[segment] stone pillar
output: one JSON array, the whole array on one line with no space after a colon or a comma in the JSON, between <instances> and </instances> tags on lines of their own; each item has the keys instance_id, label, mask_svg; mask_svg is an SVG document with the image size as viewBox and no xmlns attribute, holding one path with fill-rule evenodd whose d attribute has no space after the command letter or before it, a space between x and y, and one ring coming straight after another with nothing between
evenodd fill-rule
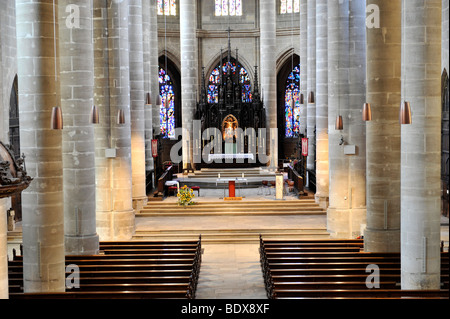
<instances>
[{"instance_id":1,"label":"stone pillar","mask_svg":"<svg viewBox=\"0 0 450 319\"><path fill-rule=\"evenodd\" d=\"M22 194L23 217L22 221L23 239L24 292L61 292L65 290L64 221L63 173L62 158L62 131L50 129L52 106L60 106L59 85L59 68L54 66L59 64L57 48L58 44L58 6L49 1L38 1L16 0L18 72L20 109L20 122L21 150L26 156L27 173L34 179L30 185Z\"/></svg>"},{"instance_id":2,"label":"stone pillar","mask_svg":"<svg viewBox=\"0 0 450 319\"><path fill-rule=\"evenodd\" d=\"M361 117L361 111L365 98L365 3L346 0L340 1L328 0L328 55L329 113L329 172L330 176L329 205L327 216L327 227L332 238L353 238L361 234L361 225L365 223L366 210L365 205L365 132ZM334 128L337 114L343 116L344 129L340 132Z\"/></svg>"},{"instance_id":3,"label":"stone pillar","mask_svg":"<svg viewBox=\"0 0 450 319\"><path fill-rule=\"evenodd\" d=\"M3 217L0 221L0 299L8 299L9 292L8 273L8 266L7 243L7 217L6 219L7 213L7 199L0 199L0 213Z\"/></svg>"},{"instance_id":4,"label":"stone pillar","mask_svg":"<svg viewBox=\"0 0 450 319\"><path fill-rule=\"evenodd\" d=\"M441 145L441 83L440 79L441 59L441 0L402 0L402 42L404 52L402 58L402 101L410 102L412 113L412 124L401 126L401 289L440 289L440 167Z\"/></svg>"},{"instance_id":5,"label":"stone pillar","mask_svg":"<svg viewBox=\"0 0 450 319\"><path fill-rule=\"evenodd\" d=\"M307 43L308 37L308 9L308 0L300 0L300 92L304 97L304 104L300 104L300 133L306 136L307 122L307 95L308 97L307 88L307 75L308 70L307 66L308 52L308 47Z\"/></svg>"},{"instance_id":6,"label":"stone pillar","mask_svg":"<svg viewBox=\"0 0 450 319\"><path fill-rule=\"evenodd\" d=\"M143 47L143 12L142 10L143 0L129 0L129 43L130 75L130 97L131 119L131 148L132 170L132 185L133 207L138 213L147 202L146 190L145 145L145 117L144 70Z\"/></svg>"},{"instance_id":7,"label":"stone pillar","mask_svg":"<svg viewBox=\"0 0 450 319\"><path fill-rule=\"evenodd\" d=\"M261 87L263 94L264 106L266 110L267 144L270 157L270 168L275 169L278 165L278 134L274 133L277 127L276 72L276 50L277 46L276 39L276 0L261 0L260 3L260 26L261 33L260 37L261 71Z\"/></svg>"},{"instance_id":8,"label":"stone pillar","mask_svg":"<svg viewBox=\"0 0 450 319\"><path fill-rule=\"evenodd\" d=\"M160 92L159 87L159 57L158 34L158 21L157 8L156 1L150 1L149 8L150 12L149 13L149 39L150 43L149 58L149 71L150 91L152 99L152 104L151 111L152 115L150 123L147 119L147 130L150 129L151 134L158 135L160 134L160 105L157 104ZM150 147L150 157L151 155L151 145ZM181 16L181 10L180 12L180 18ZM150 164L148 162L147 166Z\"/></svg>"},{"instance_id":9,"label":"stone pillar","mask_svg":"<svg viewBox=\"0 0 450 319\"><path fill-rule=\"evenodd\" d=\"M153 137L153 120L152 118L156 104L158 92L154 92L153 87L155 82L159 88L158 80L156 75L152 76L151 69L152 61L158 60L157 24L153 25L151 22L156 20L157 13L156 8L156 2L148 1L143 1L142 5L142 9L144 13L142 16L143 22L143 35L144 65L143 63L144 71L144 88L145 94L150 93L151 99L151 104L144 107L145 125L145 167L147 177L154 168L154 162L151 151L151 141ZM152 37L156 36L156 44ZM145 180L148 184L151 181Z\"/></svg>"},{"instance_id":10,"label":"stone pillar","mask_svg":"<svg viewBox=\"0 0 450 319\"><path fill-rule=\"evenodd\" d=\"M365 252L400 252L400 126L398 118L398 113L401 97L401 0L384 0L380 1L368 0L367 6L375 5L379 8L383 23L380 27L373 26L367 26L366 30L367 42L367 102L371 104L373 120L366 123L367 163L367 224L364 234Z\"/></svg>"},{"instance_id":11,"label":"stone pillar","mask_svg":"<svg viewBox=\"0 0 450 319\"><path fill-rule=\"evenodd\" d=\"M183 136L182 134L183 169L187 169L189 164L193 164L193 122L197 99L196 98L198 67L197 40L196 36L197 24L196 0L180 0L180 38L181 60L181 76L182 98L182 120Z\"/></svg>"},{"instance_id":12,"label":"stone pillar","mask_svg":"<svg viewBox=\"0 0 450 319\"><path fill-rule=\"evenodd\" d=\"M316 189L315 200L324 208L328 208L329 183L328 140L328 27L328 17L327 0L317 0L316 7L316 90L315 94L316 100L316 178Z\"/></svg>"},{"instance_id":13,"label":"stone pillar","mask_svg":"<svg viewBox=\"0 0 450 319\"><path fill-rule=\"evenodd\" d=\"M95 169L94 129L89 120L93 99L94 73L94 63L92 33L92 21L91 0L78 1L75 6L71 0L59 0L60 65L61 71L61 104L64 119L63 142L64 200L64 218L65 248L66 254L73 255L93 254L97 253L99 246L99 238L96 232Z\"/></svg>"},{"instance_id":14,"label":"stone pillar","mask_svg":"<svg viewBox=\"0 0 450 319\"><path fill-rule=\"evenodd\" d=\"M315 173L316 164L315 162L316 158L315 154L316 150L316 105L315 101L310 101L309 96L311 93L316 94L316 0L308 0L307 9L308 10L307 17L307 91L307 95L305 95L305 103L307 103L307 130L308 146L307 169Z\"/></svg>"},{"instance_id":15,"label":"stone pillar","mask_svg":"<svg viewBox=\"0 0 450 319\"><path fill-rule=\"evenodd\" d=\"M133 236L135 227L132 203L132 186L131 153L130 98L129 92L130 88L128 28L128 1L115 1L95 0L94 31L96 57L95 62L95 103L99 107L100 123L95 129L96 153L97 209L97 229L101 240L129 240ZM125 118L125 124L117 124L117 116L120 109L124 110Z\"/></svg>"}]
</instances>

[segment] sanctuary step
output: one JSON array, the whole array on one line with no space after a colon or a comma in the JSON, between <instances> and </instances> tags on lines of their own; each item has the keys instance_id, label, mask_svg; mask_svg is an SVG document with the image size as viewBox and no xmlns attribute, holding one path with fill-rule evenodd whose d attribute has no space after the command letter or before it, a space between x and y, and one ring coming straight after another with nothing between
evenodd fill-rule
<instances>
[{"instance_id":1,"label":"sanctuary step","mask_svg":"<svg viewBox=\"0 0 450 319\"><path fill-rule=\"evenodd\" d=\"M317 204L311 199L305 199L303 200L288 200L284 201L264 200L259 201L255 200L247 201L248 200L236 201L211 201L199 202L191 206L178 206L176 202L151 202L144 207L137 216L144 216L148 217L157 216L178 216L182 217L198 215L232 215L236 216L241 215L319 215L325 215L326 211Z\"/></svg>"}]
</instances>

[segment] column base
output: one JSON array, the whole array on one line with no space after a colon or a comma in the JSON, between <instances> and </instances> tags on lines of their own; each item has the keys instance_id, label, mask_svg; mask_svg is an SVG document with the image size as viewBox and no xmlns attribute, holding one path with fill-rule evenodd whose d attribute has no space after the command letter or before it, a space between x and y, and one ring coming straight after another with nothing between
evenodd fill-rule
<instances>
[{"instance_id":1,"label":"column base","mask_svg":"<svg viewBox=\"0 0 450 319\"><path fill-rule=\"evenodd\" d=\"M366 223L366 208L345 209L339 208L329 207L327 210L327 230L330 234L331 238L353 239L358 237L362 235L361 226Z\"/></svg>"},{"instance_id":2,"label":"column base","mask_svg":"<svg viewBox=\"0 0 450 319\"><path fill-rule=\"evenodd\" d=\"M400 238L400 229L385 230L381 230L365 228L364 233L364 248L365 252L400 252L400 245L401 247Z\"/></svg>"},{"instance_id":3,"label":"column base","mask_svg":"<svg viewBox=\"0 0 450 319\"><path fill-rule=\"evenodd\" d=\"M88 235L72 236L65 235L65 251L66 255L91 255L98 254L99 246L99 237L97 233L92 235Z\"/></svg>"},{"instance_id":4,"label":"column base","mask_svg":"<svg viewBox=\"0 0 450 319\"><path fill-rule=\"evenodd\" d=\"M143 197L139 197L133 198L132 202L133 208L137 214L138 213L144 208L148 201L148 197L146 196L141 196Z\"/></svg>"},{"instance_id":5,"label":"column base","mask_svg":"<svg viewBox=\"0 0 450 319\"><path fill-rule=\"evenodd\" d=\"M321 208L326 209L328 208L329 204L329 197L327 196L323 196L319 194L316 193L315 196L315 201Z\"/></svg>"},{"instance_id":6,"label":"column base","mask_svg":"<svg viewBox=\"0 0 450 319\"><path fill-rule=\"evenodd\" d=\"M127 211L117 211L97 212L97 232L99 235L100 241L111 241L116 240L120 241L131 240L135 232L135 215L134 210L129 210Z\"/></svg>"}]
</instances>

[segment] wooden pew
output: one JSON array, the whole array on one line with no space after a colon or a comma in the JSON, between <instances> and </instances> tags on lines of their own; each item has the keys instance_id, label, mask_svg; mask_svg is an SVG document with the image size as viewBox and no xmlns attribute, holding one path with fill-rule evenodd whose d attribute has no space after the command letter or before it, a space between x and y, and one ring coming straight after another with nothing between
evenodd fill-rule
<instances>
[{"instance_id":1,"label":"wooden pew","mask_svg":"<svg viewBox=\"0 0 450 319\"><path fill-rule=\"evenodd\" d=\"M280 299L285 298L419 298L448 298L449 276L449 257L448 252L441 252L441 289L433 291L404 291L400 289L400 278L401 270L399 253L366 253L360 250L363 246L363 240L334 240L264 241L260 235L260 259L265 284L268 297ZM366 280L369 274L365 268L372 263L380 268L380 288L370 289L366 286ZM346 250L349 248L357 248L353 251Z\"/></svg>"},{"instance_id":2,"label":"wooden pew","mask_svg":"<svg viewBox=\"0 0 450 319\"><path fill-rule=\"evenodd\" d=\"M15 256L14 260L9 262L8 268L10 293L10 299L47 298L55 299L63 298L96 299L111 298L191 298L195 298L196 287L198 282L201 260L201 236L198 241L106 242L99 243L102 254L86 256L66 256L66 265L74 265L78 266L80 278L80 288L67 289L65 293L23 294L23 256Z\"/></svg>"}]
</instances>

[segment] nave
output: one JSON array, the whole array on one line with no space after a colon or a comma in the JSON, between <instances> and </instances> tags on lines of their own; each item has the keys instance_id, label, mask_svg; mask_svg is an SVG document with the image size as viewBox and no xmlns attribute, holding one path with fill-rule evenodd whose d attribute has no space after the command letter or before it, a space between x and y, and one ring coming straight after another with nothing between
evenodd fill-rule
<instances>
[{"instance_id":1,"label":"nave","mask_svg":"<svg viewBox=\"0 0 450 319\"><path fill-rule=\"evenodd\" d=\"M159 207L169 206L173 208L171 213L162 211L153 214L146 206L136 217L136 233L131 242L121 243L134 250L135 258L143 264L151 264L144 259L149 257L136 251L143 243L195 241L196 237L202 234L197 282L190 281L192 270L189 264L182 270L169 269L162 278L134 274L134 279L121 275L111 283L107 283L108 278L98 279L93 274L89 282L91 291L84 294L84 298L153 298L238 299L262 299L273 298L273 287L281 286L292 288L292 281L299 283L301 276L303 283L302 290L309 290L302 298L322 299L345 298L355 299L357 296L344 292L340 295L324 292L325 286L340 289L361 290L369 291L365 284L368 274L364 272L365 265L361 266L362 272L358 276L349 274L343 278L342 273L325 275L321 280L319 274L293 274L292 263L296 261L302 263L306 269L309 256L282 256L290 265L289 274L283 283L274 283L274 279L268 277L268 268L265 264L261 248L261 238L265 242L276 241L309 243L310 255L324 249L313 245L319 242L324 246L324 242L333 243L326 231L326 214L315 211L307 211L303 213L291 214L282 211L264 212L247 208L244 213L241 206L264 204L270 207L270 202L277 202L276 206L282 209L284 203L294 203L300 206L305 203L311 206L311 199L306 196L299 198L296 193L287 195L283 201L276 201L273 195L258 195L259 188L249 188L242 190L246 197L238 203L229 204L219 199L223 190L203 188L200 197L195 198L199 205L176 209L176 196L168 196L161 202ZM444 243L442 288L447 290L447 296L438 294L427 296L427 298L448 298L448 219L442 218L441 239ZM399 269L391 271L395 272L388 275L389 288L399 292ZM355 245L356 249L350 252L338 247L341 253L357 255L363 246L363 240L343 241L346 245ZM20 280L11 275L14 271L14 263L10 263L10 287L20 294ZM370 289L373 293L369 298L401 298L402 296L394 294L388 296ZM116 252L116 262L108 265L119 267L118 260L129 264L131 257L124 258ZM66 264L74 263L79 259L100 260L101 257L86 256L75 259L66 258ZM107 243L101 243L103 258L112 254L108 253ZM367 265L379 261L381 254L372 254L378 258L367 259ZM117 291L101 294L100 289L114 289ZM142 273L151 272L155 275L155 269L140 269ZM14 247L13 235L10 231L10 248ZM15 233L18 242L20 235L20 223ZM105 270L89 268L90 273L100 272ZM33 296L42 298L56 295L41 294ZM169 268L173 268L174 261L181 256L174 256ZM211 208L209 212L202 211L203 206ZM11 298L24 298L23 295L12 295ZM407 298L425 298L422 294ZM300 298L286 293L286 298ZM167 290L154 290L161 285ZM341 262L347 257L335 257ZM161 258L160 262L167 262L168 258ZM121 287L124 291L135 290L127 293L120 292ZM89 281L80 281L81 287ZM72 296L75 289L64 297ZM184 290L182 294L173 290ZM321 267L328 265L324 260ZM180 287L186 284L189 289ZM327 271L324 267L319 272ZM393 259L398 262L399 256ZM16 265L20 257L16 257ZM381 268L382 275L385 268ZM221 203L224 209L220 210Z\"/></svg>"}]
</instances>

